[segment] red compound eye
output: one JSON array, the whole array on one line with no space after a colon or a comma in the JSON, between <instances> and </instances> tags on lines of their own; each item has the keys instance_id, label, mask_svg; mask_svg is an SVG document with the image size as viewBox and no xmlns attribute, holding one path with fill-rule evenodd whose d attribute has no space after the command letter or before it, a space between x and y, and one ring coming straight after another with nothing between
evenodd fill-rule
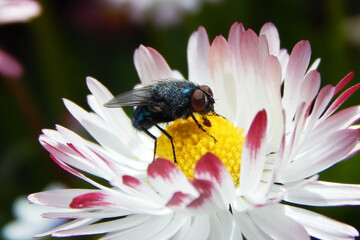
<instances>
[{"instance_id":1,"label":"red compound eye","mask_svg":"<svg viewBox=\"0 0 360 240\"><path fill-rule=\"evenodd\" d=\"M196 89L193 94L191 98L191 105L195 112L200 112L204 110L205 108L205 95L203 91L199 89Z\"/></svg>"},{"instance_id":2,"label":"red compound eye","mask_svg":"<svg viewBox=\"0 0 360 240\"><path fill-rule=\"evenodd\" d=\"M199 86L202 90L206 92L212 96L213 96L213 93L211 89L209 89L211 88L205 85L200 85L202 86Z\"/></svg>"}]
</instances>

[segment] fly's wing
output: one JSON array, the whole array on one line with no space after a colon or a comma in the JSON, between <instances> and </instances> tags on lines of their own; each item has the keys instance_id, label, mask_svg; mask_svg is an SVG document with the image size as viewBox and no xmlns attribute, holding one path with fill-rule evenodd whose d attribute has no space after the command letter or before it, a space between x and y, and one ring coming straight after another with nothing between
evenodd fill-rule
<instances>
[{"instance_id":1,"label":"fly's wing","mask_svg":"<svg viewBox=\"0 0 360 240\"><path fill-rule=\"evenodd\" d=\"M111 108L115 108L129 106L139 106L152 105L156 104L151 94L152 92L152 86L147 86L129 91L116 96L112 99L103 105L106 107Z\"/></svg>"}]
</instances>

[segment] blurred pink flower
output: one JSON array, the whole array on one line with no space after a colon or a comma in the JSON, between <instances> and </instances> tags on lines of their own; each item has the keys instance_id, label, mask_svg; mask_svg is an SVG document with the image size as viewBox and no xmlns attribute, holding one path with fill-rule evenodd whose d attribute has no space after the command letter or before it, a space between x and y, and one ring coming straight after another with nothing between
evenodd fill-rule
<instances>
[{"instance_id":1,"label":"blurred pink flower","mask_svg":"<svg viewBox=\"0 0 360 240\"><path fill-rule=\"evenodd\" d=\"M18 78L22 76L23 72L24 71L22 66L16 59L6 52L0 48L0 74L10 78Z\"/></svg>"},{"instance_id":2,"label":"blurred pink flower","mask_svg":"<svg viewBox=\"0 0 360 240\"><path fill-rule=\"evenodd\" d=\"M41 7L39 3L35 1L31 0L0 0L0 25L22 22L26 22L37 16L41 13ZM24 71L20 63L16 59L0 48L0 74L5 76L9 78L17 78L21 77Z\"/></svg>"}]
</instances>

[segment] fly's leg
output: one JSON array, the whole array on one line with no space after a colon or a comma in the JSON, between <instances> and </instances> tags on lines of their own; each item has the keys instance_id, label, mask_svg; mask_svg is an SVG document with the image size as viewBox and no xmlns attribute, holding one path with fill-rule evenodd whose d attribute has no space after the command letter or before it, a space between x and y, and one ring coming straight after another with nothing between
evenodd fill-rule
<instances>
[{"instance_id":1,"label":"fly's leg","mask_svg":"<svg viewBox=\"0 0 360 240\"><path fill-rule=\"evenodd\" d=\"M153 125L158 128L166 137L170 140L173 152L174 162L175 163L177 163L176 158L175 149L172 137L169 133L158 125L156 124ZM156 149L155 150L156 152Z\"/></svg>"},{"instance_id":2,"label":"fly's leg","mask_svg":"<svg viewBox=\"0 0 360 240\"><path fill-rule=\"evenodd\" d=\"M198 122L192 112L190 112L190 115L200 130L201 130L214 140L215 143L217 143L217 142L216 138L204 129L202 125Z\"/></svg>"},{"instance_id":3,"label":"fly's leg","mask_svg":"<svg viewBox=\"0 0 360 240\"><path fill-rule=\"evenodd\" d=\"M153 162L155 159L156 154L157 142L157 137L153 135L150 131L145 128L141 126L140 127L142 131L143 131L150 137L154 140L154 149Z\"/></svg>"}]
</instances>

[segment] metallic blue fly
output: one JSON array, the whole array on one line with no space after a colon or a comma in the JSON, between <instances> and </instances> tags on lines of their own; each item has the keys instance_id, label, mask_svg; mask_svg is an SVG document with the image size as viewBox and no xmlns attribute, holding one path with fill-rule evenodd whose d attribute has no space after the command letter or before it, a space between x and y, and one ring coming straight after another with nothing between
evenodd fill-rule
<instances>
[{"instance_id":1,"label":"metallic blue fly","mask_svg":"<svg viewBox=\"0 0 360 240\"><path fill-rule=\"evenodd\" d=\"M178 80L168 79L170 80L159 81L151 85L146 86L123 93L115 97L103 105L106 107L113 108L131 106L136 107L133 114L132 121L133 126L137 129L143 131L149 136L154 139L154 159L156 154L157 138L148 129L154 126L160 130L163 134L167 136L171 143L174 157L174 162L176 163L175 149L171 135L157 124L173 121L180 118L184 118L185 119L191 116L197 126L209 136L216 140L210 133L208 133L196 119L193 113L205 114L214 112L214 102L212 90L207 85L198 85L192 82L185 80Z\"/></svg>"}]
</instances>

